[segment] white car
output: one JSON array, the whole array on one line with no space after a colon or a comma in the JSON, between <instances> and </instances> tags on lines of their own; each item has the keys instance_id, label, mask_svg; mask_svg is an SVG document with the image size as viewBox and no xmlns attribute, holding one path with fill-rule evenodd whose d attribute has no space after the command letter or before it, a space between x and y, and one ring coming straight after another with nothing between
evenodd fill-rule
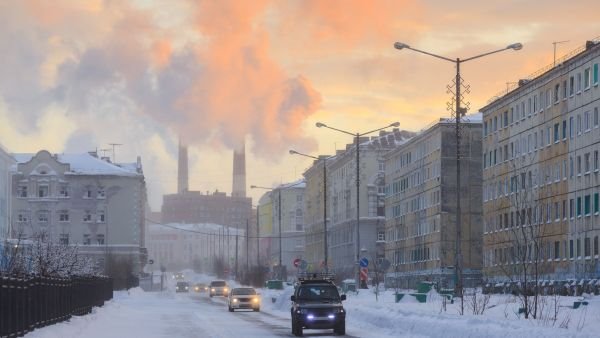
<instances>
[{"instance_id":1,"label":"white car","mask_svg":"<svg viewBox=\"0 0 600 338\"><path fill-rule=\"evenodd\" d=\"M210 283L209 295L210 297L217 296L222 296L227 297L229 292L229 288L227 284L224 280L215 280Z\"/></svg>"},{"instance_id":2,"label":"white car","mask_svg":"<svg viewBox=\"0 0 600 338\"><path fill-rule=\"evenodd\" d=\"M227 305L230 312L234 312L235 309L251 309L256 312L260 312L260 300L259 296L254 288L246 287L240 288L233 288L229 294Z\"/></svg>"}]
</instances>

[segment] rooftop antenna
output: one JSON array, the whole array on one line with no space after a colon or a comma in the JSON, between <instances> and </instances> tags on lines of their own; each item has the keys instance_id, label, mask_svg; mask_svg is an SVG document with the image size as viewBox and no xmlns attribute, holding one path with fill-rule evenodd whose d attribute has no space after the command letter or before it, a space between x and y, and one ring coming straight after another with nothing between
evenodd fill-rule
<instances>
[{"instance_id":1,"label":"rooftop antenna","mask_svg":"<svg viewBox=\"0 0 600 338\"><path fill-rule=\"evenodd\" d=\"M107 148L103 149L96 150L101 152L101 157L106 157L106 153L111 150L110 148Z\"/></svg>"},{"instance_id":2,"label":"rooftop antenna","mask_svg":"<svg viewBox=\"0 0 600 338\"><path fill-rule=\"evenodd\" d=\"M571 41L569 40L565 40L561 41L556 41L552 42L553 46L553 58L554 60L553 65L555 68L556 64L556 49L558 44L562 44Z\"/></svg>"},{"instance_id":3,"label":"rooftop antenna","mask_svg":"<svg viewBox=\"0 0 600 338\"><path fill-rule=\"evenodd\" d=\"M124 144L114 143L109 143L110 146L112 146L112 154L113 160L112 158L113 163L118 163L116 162L115 147L117 146L121 146Z\"/></svg>"}]
</instances>

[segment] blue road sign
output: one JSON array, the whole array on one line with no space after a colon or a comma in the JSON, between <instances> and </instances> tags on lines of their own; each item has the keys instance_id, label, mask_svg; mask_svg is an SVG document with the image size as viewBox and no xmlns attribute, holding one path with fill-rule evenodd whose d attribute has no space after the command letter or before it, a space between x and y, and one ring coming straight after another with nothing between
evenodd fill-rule
<instances>
[{"instance_id":1,"label":"blue road sign","mask_svg":"<svg viewBox=\"0 0 600 338\"><path fill-rule=\"evenodd\" d=\"M368 267L369 262L367 258L364 257L360 259L359 263L360 267L366 268L367 267Z\"/></svg>"}]
</instances>

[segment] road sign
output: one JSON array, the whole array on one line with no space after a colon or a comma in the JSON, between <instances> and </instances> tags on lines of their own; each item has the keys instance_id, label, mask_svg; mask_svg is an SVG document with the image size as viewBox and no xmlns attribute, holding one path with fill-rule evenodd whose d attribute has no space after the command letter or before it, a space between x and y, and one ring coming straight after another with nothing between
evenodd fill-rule
<instances>
[{"instance_id":1,"label":"road sign","mask_svg":"<svg viewBox=\"0 0 600 338\"><path fill-rule=\"evenodd\" d=\"M300 265L302 261L300 258L297 258L293 260L293 263L294 267L298 268Z\"/></svg>"},{"instance_id":2,"label":"road sign","mask_svg":"<svg viewBox=\"0 0 600 338\"><path fill-rule=\"evenodd\" d=\"M154 260L150 259L148 262L149 265L152 265L154 262Z\"/></svg>"},{"instance_id":3,"label":"road sign","mask_svg":"<svg viewBox=\"0 0 600 338\"><path fill-rule=\"evenodd\" d=\"M308 264L305 260L301 260L300 265L300 269L302 270L306 270L307 266L308 268Z\"/></svg>"},{"instance_id":4,"label":"road sign","mask_svg":"<svg viewBox=\"0 0 600 338\"><path fill-rule=\"evenodd\" d=\"M365 257L364 257L360 259L359 263L360 267L364 268L368 267L369 262L367 258Z\"/></svg>"}]
</instances>

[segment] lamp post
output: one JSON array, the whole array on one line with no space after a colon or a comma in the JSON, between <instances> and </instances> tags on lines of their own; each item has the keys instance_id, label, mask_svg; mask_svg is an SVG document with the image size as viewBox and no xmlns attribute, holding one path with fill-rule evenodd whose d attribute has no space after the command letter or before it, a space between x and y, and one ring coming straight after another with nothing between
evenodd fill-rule
<instances>
[{"instance_id":1,"label":"lamp post","mask_svg":"<svg viewBox=\"0 0 600 338\"><path fill-rule=\"evenodd\" d=\"M330 157L317 157L310 155L298 152L294 150L290 150L289 153L292 155L298 155L314 159L323 163L323 222L324 222L323 226L324 256L323 263L325 268L325 272L328 273L328 247L327 222L327 177L326 160Z\"/></svg>"},{"instance_id":2,"label":"lamp post","mask_svg":"<svg viewBox=\"0 0 600 338\"><path fill-rule=\"evenodd\" d=\"M332 127L320 122L316 122L316 127L320 128L324 127L342 133L355 137L356 147L356 216L356 285L359 286L360 284L360 270L358 265L360 258L360 187L360 178L359 159L360 137L391 127L397 127L401 124L399 122L395 122L387 126L369 131L364 133L353 133L343 130Z\"/></svg>"},{"instance_id":3,"label":"lamp post","mask_svg":"<svg viewBox=\"0 0 600 338\"><path fill-rule=\"evenodd\" d=\"M462 251L461 246L462 240L461 217L461 196L460 191L461 187L460 164L460 132L461 116L466 113L466 108L461 107L462 98L461 97L461 84L460 65L465 62L480 58L489 55L512 49L516 51L522 49L523 45L520 43L513 43L503 48L463 59L458 58L454 59L438 55L411 47L405 43L395 42L393 47L399 50L407 49L443 60L454 63L456 67L454 101L455 107L450 109L454 109L455 122L456 152L456 207L456 235L455 270L454 268L456 281L455 288L455 294L459 295L461 299L461 309L463 309L463 305L462 256ZM453 107L450 103L449 107Z\"/></svg>"}]
</instances>

